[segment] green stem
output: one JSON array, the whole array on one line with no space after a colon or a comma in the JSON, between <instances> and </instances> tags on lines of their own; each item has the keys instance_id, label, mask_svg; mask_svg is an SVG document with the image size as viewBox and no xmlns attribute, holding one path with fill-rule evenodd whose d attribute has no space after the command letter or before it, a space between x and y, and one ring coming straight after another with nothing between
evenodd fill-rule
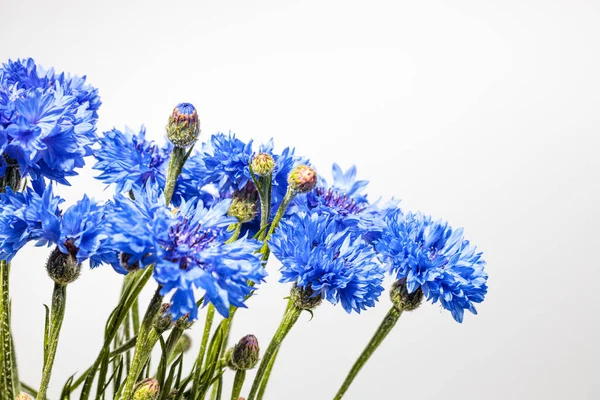
<instances>
[{"instance_id":1,"label":"green stem","mask_svg":"<svg viewBox=\"0 0 600 400\"><path fill-rule=\"evenodd\" d=\"M351 369L342 385L333 400L340 400L343 396L360 370L383 341L395 325L403 312L393 307L392 307L385 317L375 333Z\"/></svg>"},{"instance_id":2,"label":"green stem","mask_svg":"<svg viewBox=\"0 0 600 400\"><path fill-rule=\"evenodd\" d=\"M147 361L150 354L160 335L156 331L153 327L154 320L160 309L162 303L163 297L160 293L161 287L159 286L150 302L140 328L133 358L130 369L125 382L120 388L118 398L122 400L128 400L132 397L135 384Z\"/></svg>"},{"instance_id":3,"label":"green stem","mask_svg":"<svg viewBox=\"0 0 600 400\"><path fill-rule=\"evenodd\" d=\"M271 359L275 357L283 341L300 316L302 310L294 305L291 299L290 299L285 313L280 324L271 341L264 355L252 385L248 400L254 400L260 386L265 378L265 374L271 361ZM264 384L266 386L266 379Z\"/></svg>"},{"instance_id":4,"label":"green stem","mask_svg":"<svg viewBox=\"0 0 600 400\"><path fill-rule=\"evenodd\" d=\"M107 322L105 330L105 340L99 354L91 367L89 368L70 386L71 392L83 383L83 388L81 392L80 400L87 400L98 368L104 359L110 352L110 345L124 320L129 314L132 306L137 300L139 294L146 284L152 275L154 267L153 264L140 271L128 273L134 276L125 289L125 293L121 297L119 302L111 314Z\"/></svg>"},{"instance_id":5,"label":"green stem","mask_svg":"<svg viewBox=\"0 0 600 400\"><path fill-rule=\"evenodd\" d=\"M296 194L294 191L289 188L288 189L285 196L281 203L275 216L269 228L268 233L264 238L264 243L260 250L260 253L263 254L263 259L266 260L270 254L268 246L268 241L280 222L288 207L292 200L295 198Z\"/></svg>"},{"instance_id":6,"label":"green stem","mask_svg":"<svg viewBox=\"0 0 600 400\"><path fill-rule=\"evenodd\" d=\"M211 329L214 317L215 311L214 305L211 302L208 306L207 312L201 344L200 348L199 353L195 362L194 376L193 380L192 393L192 399L195 399L196 389L199 387L203 364L204 364L204 359L206 352Z\"/></svg>"},{"instance_id":7,"label":"green stem","mask_svg":"<svg viewBox=\"0 0 600 400\"><path fill-rule=\"evenodd\" d=\"M48 342L47 355L44 364L41 383L36 399L41 400L45 399L51 375L59 338L59 336L65 312L66 300L66 285L55 282L52 300L50 325Z\"/></svg>"},{"instance_id":8,"label":"green stem","mask_svg":"<svg viewBox=\"0 0 600 400\"><path fill-rule=\"evenodd\" d=\"M276 359L277 358L278 350L271 359L269 363L265 372L264 377L261 383L261 385L258 391L257 400L262 400L264 393L266 389L269 378Z\"/></svg>"},{"instance_id":9,"label":"green stem","mask_svg":"<svg viewBox=\"0 0 600 400\"><path fill-rule=\"evenodd\" d=\"M136 345L137 340L137 336L134 336L121 345L113 350L109 353L109 357L113 357L123 353L124 352L135 347Z\"/></svg>"},{"instance_id":10,"label":"green stem","mask_svg":"<svg viewBox=\"0 0 600 400\"><path fill-rule=\"evenodd\" d=\"M264 240L266 233L266 226L268 225L270 216L271 202L272 180L272 175L267 176L259 179L262 187L259 190L261 206L261 220L260 229L264 232L258 240Z\"/></svg>"},{"instance_id":11,"label":"green stem","mask_svg":"<svg viewBox=\"0 0 600 400\"><path fill-rule=\"evenodd\" d=\"M11 320L10 311L9 281L10 267L10 263L4 260L0 260L0 288L1 292L0 307L0 342L2 357L2 365L0 394L0 398L11 400L15 397L19 390L19 382L15 382L14 369L13 345L12 340L10 324Z\"/></svg>"},{"instance_id":12,"label":"green stem","mask_svg":"<svg viewBox=\"0 0 600 400\"><path fill-rule=\"evenodd\" d=\"M231 400L238 400L245 380L246 375L246 371L244 370L238 370L235 375L232 392Z\"/></svg>"},{"instance_id":13,"label":"green stem","mask_svg":"<svg viewBox=\"0 0 600 400\"><path fill-rule=\"evenodd\" d=\"M168 169L167 178L164 190L165 201L167 206L170 204L175 188L177 179L181 173L182 169L187 157L187 152L185 148L175 146L172 151Z\"/></svg>"}]
</instances>

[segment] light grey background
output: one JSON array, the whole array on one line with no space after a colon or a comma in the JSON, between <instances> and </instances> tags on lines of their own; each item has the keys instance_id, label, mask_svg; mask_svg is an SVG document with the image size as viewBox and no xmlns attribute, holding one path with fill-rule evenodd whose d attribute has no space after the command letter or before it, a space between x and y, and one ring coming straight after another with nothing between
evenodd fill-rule
<instances>
[{"instance_id":1,"label":"light grey background","mask_svg":"<svg viewBox=\"0 0 600 400\"><path fill-rule=\"evenodd\" d=\"M600 309L597 294L599 276L598 243L600 86L599 29L600 5L597 1L373 1L167 2L79 1L45 2L1 0L0 60L32 56L39 64L86 75L101 92L100 130L146 125L152 138L161 139L168 115L176 103L189 100L199 108L204 138L217 131L235 131L241 138L262 141L274 137L278 146L294 145L326 174L331 163L359 166L359 178L370 179L370 198L397 196L406 209L426 212L466 228L467 237L484 251L488 265L490 291L477 316L467 315L462 326L431 303L404 317L352 386L346 399L599 399ZM385 294L376 308L361 315L347 315L340 307L322 306L311 321L304 315L282 348L267 399L330 399L390 305ZM116 301L121 282L109 267L87 272L69 288L69 301L50 394L55 396L68 376L87 367L98 352L105 320ZM48 251L30 246L15 259L13 271L14 331L23 380L37 386L41 375L43 303L49 303L52 285L43 268ZM268 265L272 275L234 325L233 338L255 332L264 348L277 325L285 305L286 286L277 283L277 262ZM59 192L73 203L84 191L102 199L110 195L88 169ZM198 345L201 323L192 332Z\"/></svg>"}]
</instances>

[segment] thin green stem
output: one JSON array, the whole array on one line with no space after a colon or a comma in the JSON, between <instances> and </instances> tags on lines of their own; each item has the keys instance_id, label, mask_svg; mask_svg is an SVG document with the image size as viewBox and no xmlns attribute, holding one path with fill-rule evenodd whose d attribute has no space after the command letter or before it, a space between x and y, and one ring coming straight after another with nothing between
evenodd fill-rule
<instances>
[{"instance_id":1,"label":"thin green stem","mask_svg":"<svg viewBox=\"0 0 600 400\"><path fill-rule=\"evenodd\" d=\"M403 313L393 306L385 317L375 333L349 372L345 380L333 400L340 400L346 392L357 375L360 370L383 341L395 325L402 314Z\"/></svg>"},{"instance_id":2,"label":"thin green stem","mask_svg":"<svg viewBox=\"0 0 600 400\"><path fill-rule=\"evenodd\" d=\"M177 179L181 173L184 164L187 158L188 153L186 149L181 147L175 146L172 151L168 169L167 178L164 190L165 201L168 206L171 201L175 188Z\"/></svg>"},{"instance_id":3,"label":"thin green stem","mask_svg":"<svg viewBox=\"0 0 600 400\"><path fill-rule=\"evenodd\" d=\"M66 285L55 282L52 299L50 326L48 342L47 355L44 364L41 383L36 399L41 400L45 399L50 380L58 343L66 306Z\"/></svg>"},{"instance_id":4,"label":"thin green stem","mask_svg":"<svg viewBox=\"0 0 600 400\"><path fill-rule=\"evenodd\" d=\"M272 180L272 175L267 175L269 176L259 178L259 183L262 185L259 189L260 200L261 206L261 221L260 228L263 233L259 239L260 240L264 240L266 233L266 226L268 225L270 217L271 202Z\"/></svg>"},{"instance_id":5,"label":"thin green stem","mask_svg":"<svg viewBox=\"0 0 600 400\"><path fill-rule=\"evenodd\" d=\"M262 400L264 393L266 389L269 378L276 359L277 358L278 350L277 351L271 359L269 363L265 372L264 377L261 383L260 387L258 391L257 400Z\"/></svg>"},{"instance_id":6,"label":"thin green stem","mask_svg":"<svg viewBox=\"0 0 600 400\"><path fill-rule=\"evenodd\" d=\"M19 382L15 382L13 360L14 362L13 351L13 347L10 324L11 320L10 311L9 279L10 271L10 263L4 260L0 260L0 288L1 292L0 307L0 342L2 357L2 365L0 394L0 398L12 400L17 394Z\"/></svg>"},{"instance_id":7,"label":"thin green stem","mask_svg":"<svg viewBox=\"0 0 600 400\"><path fill-rule=\"evenodd\" d=\"M153 327L153 322L160 309L162 303L163 297L160 293L161 287L159 286L150 302L140 328L133 358L129 372L124 383L120 388L118 398L122 400L128 400L132 397L135 384L147 361L150 354L160 335L156 331Z\"/></svg>"},{"instance_id":8,"label":"thin green stem","mask_svg":"<svg viewBox=\"0 0 600 400\"><path fill-rule=\"evenodd\" d=\"M208 305L206 318L204 326L204 330L201 342L199 353L195 362L194 376L193 380L192 393L192 399L195 399L196 391L200 384L200 380L206 352L211 329L214 317L215 311L214 305L211 303Z\"/></svg>"},{"instance_id":9,"label":"thin green stem","mask_svg":"<svg viewBox=\"0 0 600 400\"><path fill-rule=\"evenodd\" d=\"M232 391L231 400L238 400L245 380L246 375L246 371L244 370L237 370L235 376Z\"/></svg>"},{"instance_id":10,"label":"thin green stem","mask_svg":"<svg viewBox=\"0 0 600 400\"><path fill-rule=\"evenodd\" d=\"M276 355L283 341L300 316L302 310L293 304L292 300L290 299L285 313L280 324L271 341L262 359L258 370L252 385L248 400L254 400L265 376L269 364ZM266 386L266 380L264 384Z\"/></svg>"},{"instance_id":11,"label":"thin green stem","mask_svg":"<svg viewBox=\"0 0 600 400\"><path fill-rule=\"evenodd\" d=\"M270 253L268 246L268 241L280 222L287 209L289 205L296 195L294 191L288 188L288 190L278 209L278 210L270 226L267 234L264 238L264 242L262 248L261 246L260 252L263 256L264 260L268 259Z\"/></svg>"}]
</instances>

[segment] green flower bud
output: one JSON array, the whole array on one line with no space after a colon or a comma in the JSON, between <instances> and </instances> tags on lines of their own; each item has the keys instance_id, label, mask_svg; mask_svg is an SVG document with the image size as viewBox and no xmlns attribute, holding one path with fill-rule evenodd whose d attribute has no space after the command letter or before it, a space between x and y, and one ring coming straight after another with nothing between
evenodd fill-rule
<instances>
[{"instance_id":1,"label":"green flower bud","mask_svg":"<svg viewBox=\"0 0 600 400\"><path fill-rule=\"evenodd\" d=\"M408 292L406 284L406 278L394 282L390 291L390 297L393 304L399 311L413 311L419 307L423 299L423 293L420 287L412 293Z\"/></svg>"},{"instance_id":2,"label":"green flower bud","mask_svg":"<svg viewBox=\"0 0 600 400\"><path fill-rule=\"evenodd\" d=\"M77 254L76 253L76 248L73 252L72 249L75 246L71 243L68 242L64 244L71 253L71 254L65 254L57 247L52 251L47 261L46 266L47 271L50 277L57 283L64 285L71 283L79 277L81 272L81 265L72 254Z\"/></svg>"},{"instance_id":3,"label":"green flower bud","mask_svg":"<svg viewBox=\"0 0 600 400\"><path fill-rule=\"evenodd\" d=\"M253 173L257 175L262 177L271 175L273 173L275 166L275 162L272 156L268 154L264 153L259 153L252 159L251 166Z\"/></svg>"},{"instance_id":4,"label":"green flower bud","mask_svg":"<svg viewBox=\"0 0 600 400\"><path fill-rule=\"evenodd\" d=\"M162 304L159 312L155 318L153 326L158 333L162 333L170 329L174 326L174 321L173 323L172 315L169 311L170 307L169 303Z\"/></svg>"},{"instance_id":5,"label":"green flower bud","mask_svg":"<svg viewBox=\"0 0 600 400\"><path fill-rule=\"evenodd\" d=\"M253 184L248 184L241 190L234 194L229 208L227 212L228 216L236 217L240 223L244 223L252 221L256 217L258 208L258 193Z\"/></svg>"},{"instance_id":6,"label":"green flower bud","mask_svg":"<svg viewBox=\"0 0 600 400\"><path fill-rule=\"evenodd\" d=\"M188 351L191 347L192 343L191 337L187 334L183 334L176 344L174 350L174 354L184 353Z\"/></svg>"},{"instance_id":7,"label":"green flower bud","mask_svg":"<svg viewBox=\"0 0 600 400\"><path fill-rule=\"evenodd\" d=\"M313 310L322 303L322 297L319 293L315 295L315 293L310 286L301 287L296 284L295 283L290 292L290 296L295 306L303 310Z\"/></svg>"},{"instance_id":8,"label":"green flower bud","mask_svg":"<svg viewBox=\"0 0 600 400\"><path fill-rule=\"evenodd\" d=\"M176 321L175 322L175 326L180 329L185 330L190 329L193 325L194 321L190 321L189 317L190 317L189 313L187 313L181 317Z\"/></svg>"},{"instance_id":9,"label":"green flower bud","mask_svg":"<svg viewBox=\"0 0 600 400\"><path fill-rule=\"evenodd\" d=\"M231 369L238 370L248 370L254 368L258 362L260 350L257 338L253 335L246 335L232 348L226 353L227 364Z\"/></svg>"},{"instance_id":10,"label":"green flower bud","mask_svg":"<svg viewBox=\"0 0 600 400\"><path fill-rule=\"evenodd\" d=\"M305 193L309 192L316 186L317 180L317 175L315 171L312 167L305 165L299 165L293 169L290 173L288 177L288 184L292 190L298 193Z\"/></svg>"},{"instance_id":11,"label":"green flower bud","mask_svg":"<svg viewBox=\"0 0 600 400\"><path fill-rule=\"evenodd\" d=\"M160 391L159 383L156 379L152 378L148 378L138 383L133 395L133 400L156 400Z\"/></svg>"},{"instance_id":12,"label":"green flower bud","mask_svg":"<svg viewBox=\"0 0 600 400\"><path fill-rule=\"evenodd\" d=\"M171 116L170 116L167 128L167 137L176 147L188 147L196 141L200 133L200 121L195 107L189 103L180 103L175 107Z\"/></svg>"}]
</instances>

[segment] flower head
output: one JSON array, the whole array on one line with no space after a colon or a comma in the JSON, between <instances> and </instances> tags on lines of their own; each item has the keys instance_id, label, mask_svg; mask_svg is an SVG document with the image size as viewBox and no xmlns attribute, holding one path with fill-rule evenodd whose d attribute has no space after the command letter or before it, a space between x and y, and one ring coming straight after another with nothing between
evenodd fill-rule
<instances>
[{"instance_id":1,"label":"flower head","mask_svg":"<svg viewBox=\"0 0 600 400\"><path fill-rule=\"evenodd\" d=\"M105 231L106 214L111 204L100 205L86 196L62 213L59 207L63 200L53 194L52 185L37 188L37 190L28 187L25 192L15 193L10 190L0 196L2 207L0 214L0 257L10 260L28 241L36 241L38 246L55 244L62 254L68 254L79 263L89 259L92 268L102 263L116 264L116 255L110 248L106 247L107 235Z\"/></svg>"},{"instance_id":2,"label":"flower head","mask_svg":"<svg viewBox=\"0 0 600 400\"><path fill-rule=\"evenodd\" d=\"M163 188L165 184L169 156L172 150L172 145L168 144L161 146L152 141L146 140L146 131L143 126L138 134L134 134L129 128L122 132L116 129L106 132L99 140L101 146L95 151L94 155L98 161L93 168L102 172L97 178L106 183L116 183L116 190L120 193L129 191L134 186L143 187L148 183L152 185L157 184Z\"/></svg>"},{"instance_id":3,"label":"flower head","mask_svg":"<svg viewBox=\"0 0 600 400\"><path fill-rule=\"evenodd\" d=\"M229 316L229 306L245 307L244 302L253 289L247 282L261 283L266 275L259 256L254 253L261 245L257 242L244 237L231 243L227 242L231 234L227 229L229 225L236 222L235 218L226 216L231 201L226 200L217 203L211 208L205 208L201 201L192 201L183 203L174 217L175 224L169 229L167 239L162 239L158 250L159 256L155 269L155 279L163 286L162 293L166 294L174 289L171 311L175 319L187 314L194 320L198 314L194 294L194 288L204 289L205 302L211 302L224 317Z\"/></svg>"},{"instance_id":4,"label":"flower head","mask_svg":"<svg viewBox=\"0 0 600 400\"><path fill-rule=\"evenodd\" d=\"M298 287L312 290L314 296L320 296L334 304L340 302L347 312L354 311L358 312L374 305L383 289L381 285L384 278L384 272L372 247L361 239L347 230L340 231L335 220L326 214L299 212L281 222L270 241L270 247L273 253L281 262L282 282L295 282Z\"/></svg>"},{"instance_id":5,"label":"flower head","mask_svg":"<svg viewBox=\"0 0 600 400\"><path fill-rule=\"evenodd\" d=\"M298 207L329 215L337 221L341 229L348 229L359 234L366 240L370 242L379 235L385 225L383 217L390 207L395 207L398 202L392 201L382 207L379 206L379 202L372 204L367 200L367 195L363 193L369 181L361 180L356 180L356 169L354 165L344 173L337 164L333 164L332 170L333 180L332 184L328 184L326 178L320 177L315 189L304 196L299 196L295 202Z\"/></svg>"},{"instance_id":6,"label":"flower head","mask_svg":"<svg viewBox=\"0 0 600 400\"><path fill-rule=\"evenodd\" d=\"M146 267L156 262L158 242L167 238L168 231L175 223L172 216L172 212L166 207L164 197L155 185L148 184L143 188L133 187L132 192L134 200L124 194L117 194L114 198L112 211L107 219L107 231L111 248L120 253L120 260L126 270L135 267Z\"/></svg>"},{"instance_id":7,"label":"flower head","mask_svg":"<svg viewBox=\"0 0 600 400\"><path fill-rule=\"evenodd\" d=\"M10 61L0 69L0 136L0 149L8 157L17 161L22 175L28 175L34 180L46 178L68 185L66 177L76 175L75 169L84 166L84 157L92 155L92 146L96 140L95 127L100 101L95 88L85 84L85 78L71 77L63 73L55 74L53 70L45 72L34 64L32 59Z\"/></svg>"},{"instance_id":8,"label":"flower head","mask_svg":"<svg viewBox=\"0 0 600 400\"><path fill-rule=\"evenodd\" d=\"M252 147L252 141L245 143L236 137L235 134L224 135L223 133L219 133L212 136L209 143L204 144L201 154L203 160L203 164L206 169L204 184L212 183L216 185L218 192L222 194L229 193L240 190L246 186L250 179L249 164L253 154Z\"/></svg>"},{"instance_id":9,"label":"flower head","mask_svg":"<svg viewBox=\"0 0 600 400\"><path fill-rule=\"evenodd\" d=\"M253 289L247 282L260 283L266 275L260 259L254 252L260 247L258 242L244 238L228 243L231 233L227 229L236 219L226 215L231 200L220 201L207 209L199 199L182 202L178 210L172 211L165 205L164 197L160 191L147 185L145 190L133 190L133 199L120 195L115 196L114 208L109 219L108 228L111 246L126 257L120 258L128 264L144 267L155 263L154 278L161 286L163 296L173 291L170 312L175 320L189 313L190 320L197 318L197 307L194 292L196 288L204 290L205 304L211 302L222 315L229 316L229 306L244 307L245 298Z\"/></svg>"},{"instance_id":10,"label":"flower head","mask_svg":"<svg viewBox=\"0 0 600 400\"><path fill-rule=\"evenodd\" d=\"M399 209L386 217L387 226L382 236L376 243L376 248L382 255L386 263L397 279L405 279L408 293L421 289L426 298L434 303L439 300L443 307L451 312L455 321L462 322L465 309L477 314L473 303L482 302L487 291L487 274L484 269L485 263L480 252L464 238L462 229L454 229L442 220L434 221L428 216L411 213L404 215Z\"/></svg>"}]
</instances>

